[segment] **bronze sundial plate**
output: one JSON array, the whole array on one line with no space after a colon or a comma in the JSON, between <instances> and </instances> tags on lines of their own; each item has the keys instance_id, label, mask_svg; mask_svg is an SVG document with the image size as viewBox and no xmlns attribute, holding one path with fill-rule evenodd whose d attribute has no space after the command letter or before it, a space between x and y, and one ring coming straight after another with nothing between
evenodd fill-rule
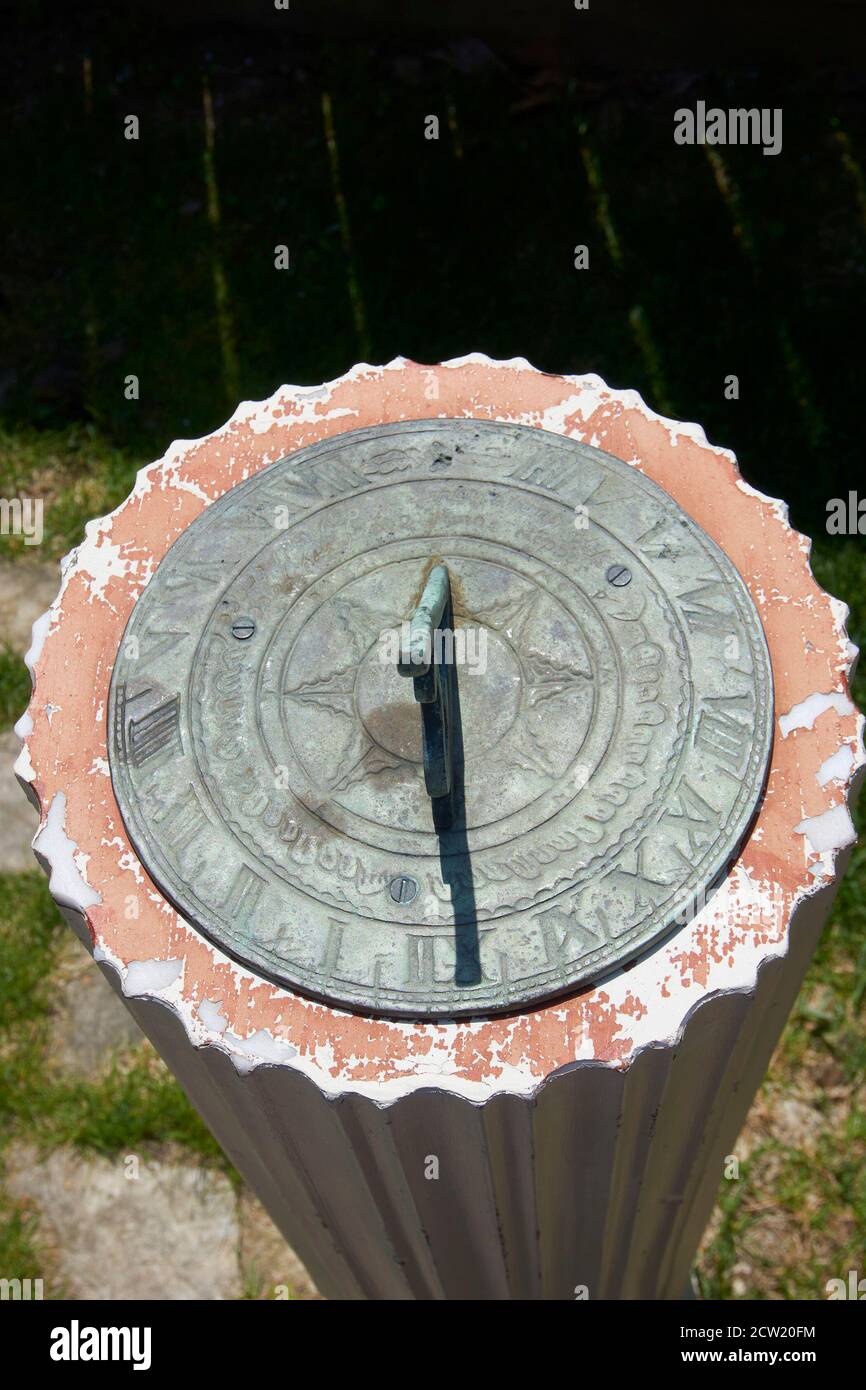
<instances>
[{"instance_id":1,"label":"bronze sundial plate","mask_svg":"<svg viewBox=\"0 0 866 1390\"><path fill-rule=\"evenodd\" d=\"M522 1008L577 988L631 961L694 913L737 852L761 797L773 734L770 661L758 615L739 573L715 544L655 482L606 452L542 430L471 420L429 420L347 432L272 464L210 505L168 550L133 609L115 664L109 705L111 774L118 803L138 856L161 891L195 927L255 972L339 1006L430 1019ZM458 669L466 823L437 834L421 766L421 723L411 684L398 675L387 639L413 612L432 561L447 565L465 660Z\"/></svg>"}]
</instances>

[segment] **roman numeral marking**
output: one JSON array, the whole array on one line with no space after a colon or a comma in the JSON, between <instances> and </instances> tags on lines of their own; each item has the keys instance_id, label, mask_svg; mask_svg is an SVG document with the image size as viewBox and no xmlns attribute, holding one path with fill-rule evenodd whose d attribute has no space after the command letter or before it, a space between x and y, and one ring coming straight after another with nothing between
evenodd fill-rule
<instances>
[{"instance_id":1,"label":"roman numeral marking","mask_svg":"<svg viewBox=\"0 0 866 1390\"><path fill-rule=\"evenodd\" d=\"M596 906L594 910L595 922L602 935L602 941L607 942L613 941L632 925L627 918L618 918L612 923L604 909L600 906Z\"/></svg>"},{"instance_id":2,"label":"roman numeral marking","mask_svg":"<svg viewBox=\"0 0 866 1390\"><path fill-rule=\"evenodd\" d=\"M699 854L713 839L713 827L719 813L683 778L672 794L673 807L677 808L667 811L667 818L675 822L677 828L686 832L688 848L693 856Z\"/></svg>"},{"instance_id":3,"label":"roman numeral marking","mask_svg":"<svg viewBox=\"0 0 866 1390\"><path fill-rule=\"evenodd\" d=\"M624 494L623 486L618 478L605 473L593 489L583 500L583 505L596 507L606 505L622 505Z\"/></svg>"},{"instance_id":4,"label":"roman numeral marking","mask_svg":"<svg viewBox=\"0 0 866 1390\"><path fill-rule=\"evenodd\" d=\"M467 989L488 981L481 962L481 948L484 938L493 928L478 929L475 925L456 923L453 935L413 933L406 937L406 964L405 985L426 987L448 983Z\"/></svg>"},{"instance_id":5,"label":"roman numeral marking","mask_svg":"<svg viewBox=\"0 0 866 1390\"><path fill-rule=\"evenodd\" d=\"M434 984L435 972L435 936L408 935L407 940L407 971L405 983L410 986L428 986Z\"/></svg>"},{"instance_id":6,"label":"roman numeral marking","mask_svg":"<svg viewBox=\"0 0 866 1390\"><path fill-rule=\"evenodd\" d=\"M636 538L636 543L643 552L649 554L658 554L662 543L661 538L669 528L669 522L667 517L662 517Z\"/></svg>"},{"instance_id":7,"label":"roman numeral marking","mask_svg":"<svg viewBox=\"0 0 866 1390\"><path fill-rule=\"evenodd\" d=\"M140 717L129 717L126 726L126 750L128 759L134 767L140 767L147 761L169 749L182 749L179 726L180 714L180 696L174 695ZM133 699L138 699L150 693L149 689ZM124 694L124 714L126 711L126 703Z\"/></svg>"},{"instance_id":8,"label":"roman numeral marking","mask_svg":"<svg viewBox=\"0 0 866 1390\"><path fill-rule=\"evenodd\" d=\"M183 589L190 585L200 584L210 588L217 586L228 576L228 568L216 561L185 561L182 573L167 572L165 578L166 588L170 590Z\"/></svg>"},{"instance_id":9,"label":"roman numeral marking","mask_svg":"<svg viewBox=\"0 0 866 1390\"><path fill-rule=\"evenodd\" d=\"M644 837L634 849L634 869L627 869L618 864L610 873L628 880L634 891L635 897L635 910L652 906L655 902L651 890L655 888L667 888L667 880L657 880L649 876L644 866L647 839Z\"/></svg>"},{"instance_id":10,"label":"roman numeral marking","mask_svg":"<svg viewBox=\"0 0 866 1390\"><path fill-rule=\"evenodd\" d=\"M713 697L707 697L706 703L715 707L701 710L696 727L695 744L706 748L723 768L737 775L741 774L750 743L749 733L753 712L753 701L750 692L736 695ZM732 716L730 709L741 710L746 714L749 722L742 722Z\"/></svg>"},{"instance_id":11,"label":"roman numeral marking","mask_svg":"<svg viewBox=\"0 0 866 1390\"><path fill-rule=\"evenodd\" d=\"M334 459L327 462L324 467L325 476L319 480L319 489L323 496L339 496L345 493L356 491L367 484L367 478L351 465L341 460Z\"/></svg>"},{"instance_id":12,"label":"roman numeral marking","mask_svg":"<svg viewBox=\"0 0 866 1390\"><path fill-rule=\"evenodd\" d=\"M182 800L164 811L153 816L155 822L166 826L170 832L170 841L172 849L178 853L182 852L197 836L208 828L209 823L199 801L194 787L190 784Z\"/></svg>"},{"instance_id":13,"label":"roman numeral marking","mask_svg":"<svg viewBox=\"0 0 866 1390\"><path fill-rule=\"evenodd\" d=\"M221 906L223 913L241 919L248 918L255 909L265 886L265 880L246 865L242 865L237 872L227 895Z\"/></svg>"},{"instance_id":14,"label":"roman numeral marking","mask_svg":"<svg viewBox=\"0 0 866 1390\"><path fill-rule=\"evenodd\" d=\"M571 470L571 463L567 461L544 459L544 460L524 462L520 463L507 472L507 476L540 488L556 491Z\"/></svg>"},{"instance_id":15,"label":"roman numeral marking","mask_svg":"<svg viewBox=\"0 0 866 1390\"><path fill-rule=\"evenodd\" d=\"M675 558L683 553L682 541L673 534L670 519L666 517L662 517L651 526L636 539L636 544L642 553L655 559Z\"/></svg>"},{"instance_id":16,"label":"roman numeral marking","mask_svg":"<svg viewBox=\"0 0 866 1390\"><path fill-rule=\"evenodd\" d=\"M344 925L335 919L329 919L326 942L322 954L319 967L324 974L331 975L337 970L341 953L344 930Z\"/></svg>"},{"instance_id":17,"label":"roman numeral marking","mask_svg":"<svg viewBox=\"0 0 866 1390\"><path fill-rule=\"evenodd\" d=\"M187 862L185 856L188 849L198 841L210 834L210 823L199 800L194 786L190 784L180 798L171 802L160 796L158 809L154 810L151 818L155 824L161 827L163 843L177 870L189 883L193 883L198 875L205 871L205 844L200 844L194 861Z\"/></svg>"},{"instance_id":18,"label":"roman numeral marking","mask_svg":"<svg viewBox=\"0 0 866 1390\"><path fill-rule=\"evenodd\" d=\"M562 965L576 960L601 944L595 933L582 921L576 918L574 910L576 905L574 899L569 909L553 907L540 914L536 919L541 931L548 962L552 965Z\"/></svg>"},{"instance_id":19,"label":"roman numeral marking","mask_svg":"<svg viewBox=\"0 0 866 1390\"><path fill-rule=\"evenodd\" d=\"M368 485L368 479L349 463L334 458L318 464L315 469L305 469L303 477L298 475L280 481L280 498L273 497L275 502L291 505L307 510L318 502L359 490Z\"/></svg>"},{"instance_id":20,"label":"roman numeral marking","mask_svg":"<svg viewBox=\"0 0 866 1390\"><path fill-rule=\"evenodd\" d=\"M378 1006L381 996L383 967L386 962L386 957L376 955L374 962L372 977L372 986L374 1002Z\"/></svg>"},{"instance_id":21,"label":"roman numeral marking","mask_svg":"<svg viewBox=\"0 0 866 1390\"><path fill-rule=\"evenodd\" d=\"M699 580L698 586L677 596L679 601L683 604L683 616L690 631L710 633L711 635L726 634L730 632L735 616L730 610L722 611L711 606L711 600L725 599L726 595L725 587L720 580Z\"/></svg>"},{"instance_id":22,"label":"roman numeral marking","mask_svg":"<svg viewBox=\"0 0 866 1390\"><path fill-rule=\"evenodd\" d=\"M182 640L190 635L189 630L173 629L158 629L151 627L143 634L142 641L145 656L149 660L164 652L173 650Z\"/></svg>"},{"instance_id":23,"label":"roman numeral marking","mask_svg":"<svg viewBox=\"0 0 866 1390\"><path fill-rule=\"evenodd\" d=\"M509 958L506 952L499 950L497 954L499 965L499 975L500 983L505 987L506 993L510 982Z\"/></svg>"}]
</instances>

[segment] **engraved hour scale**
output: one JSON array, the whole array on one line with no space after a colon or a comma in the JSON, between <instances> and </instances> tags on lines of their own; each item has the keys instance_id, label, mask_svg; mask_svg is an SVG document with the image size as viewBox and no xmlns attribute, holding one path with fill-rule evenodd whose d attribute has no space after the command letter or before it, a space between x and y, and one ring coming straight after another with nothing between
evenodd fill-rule
<instances>
[{"instance_id":1,"label":"engraved hour scale","mask_svg":"<svg viewBox=\"0 0 866 1390\"><path fill-rule=\"evenodd\" d=\"M772 736L773 706L769 657L756 607L732 562L672 498L639 470L596 448L529 426L440 418L347 432L268 466L206 508L169 549L134 606L113 672L109 710L111 778L128 834L158 889L197 930L256 973L342 1008L422 1020L514 1011L575 990L636 959L696 912L735 855L762 796Z\"/></svg>"}]
</instances>

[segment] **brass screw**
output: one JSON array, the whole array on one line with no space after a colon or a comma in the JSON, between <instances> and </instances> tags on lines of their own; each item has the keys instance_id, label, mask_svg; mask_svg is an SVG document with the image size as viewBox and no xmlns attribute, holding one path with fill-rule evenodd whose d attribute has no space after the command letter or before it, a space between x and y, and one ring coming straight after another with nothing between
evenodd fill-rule
<instances>
[{"instance_id":1,"label":"brass screw","mask_svg":"<svg viewBox=\"0 0 866 1390\"><path fill-rule=\"evenodd\" d=\"M413 901L418 893L418 882L413 878L406 875L399 875L391 880L389 887L389 893L394 902L401 904L407 904Z\"/></svg>"}]
</instances>

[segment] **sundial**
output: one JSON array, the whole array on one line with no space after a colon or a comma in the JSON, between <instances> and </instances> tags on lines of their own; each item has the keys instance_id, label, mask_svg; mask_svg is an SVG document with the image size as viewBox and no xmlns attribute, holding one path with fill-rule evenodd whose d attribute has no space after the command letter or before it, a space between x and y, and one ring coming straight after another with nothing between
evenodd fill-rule
<instances>
[{"instance_id":1,"label":"sundial","mask_svg":"<svg viewBox=\"0 0 866 1390\"><path fill-rule=\"evenodd\" d=\"M845 629L845 606L819 587L783 504L748 485L730 452L593 375L561 377L475 353L443 363L366 363L318 387L280 386L269 400L244 403L213 436L178 443L139 475L127 501L91 526L64 566L61 594L34 627L27 663L34 683L14 771L41 817L33 847L60 908L327 1298L345 1299L680 1299L715 1194L715 1181L817 943L856 834L849 811L866 757L849 683L856 652ZM461 1182L430 1184L429 1155Z\"/></svg>"},{"instance_id":2,"label":"sundial","mask_svg":"<svg viewBox=\"0 0 866 1390\"><path fill-rule=\"evenodd\" d=\"M755 606L734 565L673 499L639 470L596 448L536 428L467 419L438 419L352 430L272 463L205 509L165 554L135 604L114 666L108 712L110 773L123 820L141 862L159 889L193 927L261 976L346 1009L423 1020L523 1009L577 989L635 960L696 913L734 858L761 799L772 737L772 687L768 652Z\"/></svg>"}]
</instances>

